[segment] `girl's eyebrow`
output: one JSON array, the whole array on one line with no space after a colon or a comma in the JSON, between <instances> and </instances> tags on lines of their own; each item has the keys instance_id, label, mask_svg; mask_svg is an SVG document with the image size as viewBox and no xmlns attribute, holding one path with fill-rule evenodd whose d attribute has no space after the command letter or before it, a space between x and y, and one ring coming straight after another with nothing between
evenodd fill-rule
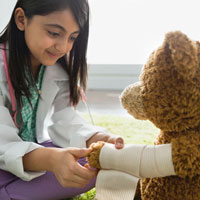
<instances>
[{"instance_id":1,"label":"girl's eyebrow","mask_svg":"<svg viewBox=\"0 0 200 200\"><path fill-rule=\"evenodd\" d=\"M60 29L62 31L66 33L67 31L64 27L58 24L45 24L45 26L55 27ZM72 33L73 34L80 33L80 31L78 30Z\"/></svg>"}]
</instances>

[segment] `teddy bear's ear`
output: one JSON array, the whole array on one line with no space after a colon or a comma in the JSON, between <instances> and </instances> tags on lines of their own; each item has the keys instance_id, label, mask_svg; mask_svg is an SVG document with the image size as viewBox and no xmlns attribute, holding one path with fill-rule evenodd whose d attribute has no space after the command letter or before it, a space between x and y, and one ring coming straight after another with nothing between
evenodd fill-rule
<instances>
[{"instance_id":1,"label":"teddy bear's ear","mask_svg":"<svg viewBox=\"0 0 200 200\"><path fill-rule=\"evenodd\" d=\"M175 70L183 76L186 76L192 78L194 77L197 69L198 63L198 49L195 42L189 39L186 35L179 31L174 31L176 32L170 32L166 34L165 39L163 46L170 56L173 64L176 69Z\"/></svg>"},{"instance_id":2,"label":"teddy bear's ear","mask_svg":"<svg viewBox=\"0 0 200 200\"><path fill-rule=\"evenodd\" d=\"M142 99L141 90L142 86L140 82L138 82L133 84L132 84L125 88L120 97L121 103L123 107L127 110L127 112L135 118L138 119L145 120L147 119L144 108Z\"/></svg>"}]
</instances>

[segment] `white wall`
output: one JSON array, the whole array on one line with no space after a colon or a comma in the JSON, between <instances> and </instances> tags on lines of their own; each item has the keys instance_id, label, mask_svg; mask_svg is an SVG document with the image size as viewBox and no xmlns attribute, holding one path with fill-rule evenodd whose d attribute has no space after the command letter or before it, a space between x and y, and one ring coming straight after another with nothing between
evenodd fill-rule
<instances>
[{"instance_id":1,"label":"white wall","mask_svg":"<svg viewBox=\"0 0 200 200\"><path fill-rule=\"evenodd\" d=\"M18 0L0 0L0 33L3 30L9 21L11 16L11 14L15 5L17 1Z\"/></svg>"},{"instance_id":2,"label":"white wall","mask_svg":"<svg viewBox=\"0 0 200 200\"><path fill-rule=\"evenodd\" d=\"M88 59L89 63L96 64L140 64L145 62L151 52L159 46L163 40L166 32L174 30L180 30L189 35L193 39L200 40L200 0L89 0L91 11L91 27L89 43Z\"/></svg>"},{"instance_id":3,"label":"white wall","mask_svg":"<svg viewBox=\"0 0 200 200\"><path fill-rule=\"evenodd\" d=\"M112 90L121 90L125 88L128 85L138 81L139 79L139 75L141 71L142 67L142 65L138 65L118 64L92 64L94 65L89 65L88 82L88 89L92 89L105 90L105 89Z\"/></svg>"}]
</instances>

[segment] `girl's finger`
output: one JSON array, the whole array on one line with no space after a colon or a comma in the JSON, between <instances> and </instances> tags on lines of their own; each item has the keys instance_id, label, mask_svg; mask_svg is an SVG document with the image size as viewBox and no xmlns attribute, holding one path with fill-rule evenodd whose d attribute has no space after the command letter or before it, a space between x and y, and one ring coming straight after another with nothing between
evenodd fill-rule
<instances>
[{"instance_id":1,"label":"girl's finger","mask_svg":"<svg viewBox=\"0 0 200 200\"><path fill-rule=\"evenodd\" d=\"M83 178L84 179L90 179L96 176L96 171L89 168L87 168L83 166L82 166L79 164L78 163L75 171L75 175L76 175Z\"/></svg>"},{"instance_id":2,"label":"girl's finger","mask_svg":"<svg viewBox=\"0 0 200 200\"><path fill-rule=\"evenodd\" d=\"M122 149L124 146L124 142L123 138L120 137L116 139L115 142L115 147L118 149Z\"/></svg>"},{"instance_id":3,"label":"girl's finger","mask_svg":"<svg viewBox=\"0 0 200 200\"><path fill-rule=\"evenodd\" d=\"M86 157L92 150L89 148L74 148L71 150L69 150L71 154L77 158L84 157Z\"/></svg>"},{"instance_id":4,"label":"girl's finger","mask_svg":"<svg viewBox=\"0 0 200 200\"><path fill-rule=\"evenodd\" d=\"M77 175L74 175L73 178L74 178L73 182L83 185L85 185L89 183L90 179L81 177Z\"/></svg>"},{"instance_id":5,"label":"girl's finger","mask_svg":"<svg viewBox=\"0 0 200 200\"><path fill-rule=\"evenodd\" d=\"M70 187L81 188L86 187L84 186L88 183L84 184L86 183L82 183L72 180L74 181L70 181L70 185L69 186L69 181L64 182L66 181L62 181L61 185L64 187Z\"/></svg>"}]
</instances>

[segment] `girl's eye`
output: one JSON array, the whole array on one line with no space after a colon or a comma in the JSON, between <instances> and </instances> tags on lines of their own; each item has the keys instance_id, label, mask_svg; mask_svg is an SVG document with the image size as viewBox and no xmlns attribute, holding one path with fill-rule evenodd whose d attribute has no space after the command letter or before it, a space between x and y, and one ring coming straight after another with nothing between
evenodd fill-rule
<instances>
[{"instance_id":1,"label":"girl's eye","mask_svg":"<svg viewBox=\"0 0 200 200\"><path fill-rule=\"evenodd\" d=\"M48 34L53 37L58 37L59 35L59 33L48 31Z\"/></svg>"},{"instance_id":2,"label":"girl's eye","mask_svg":"<svg viewBox=\"0 0 200 200\"><path fill-rule=\"evenodd\" d=\"M75 41L77 37L75 37L71 36L70 39L71 41Z\"/></svg>"}]
</instances>

